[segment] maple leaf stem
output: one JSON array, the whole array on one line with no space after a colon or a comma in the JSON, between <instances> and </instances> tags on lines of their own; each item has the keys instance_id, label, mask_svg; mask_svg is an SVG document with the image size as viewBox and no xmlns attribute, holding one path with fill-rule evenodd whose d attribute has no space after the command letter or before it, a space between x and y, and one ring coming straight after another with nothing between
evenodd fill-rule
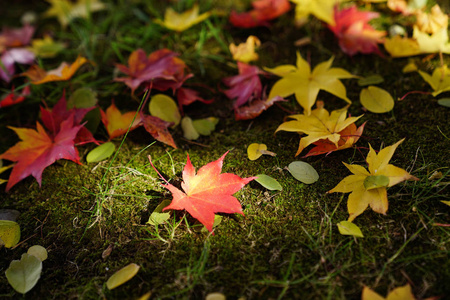
<instances>
[{"instance_id":1,"label":"maple leaf stem","mask_svg":"<svg viewBox=\"0 0 450 300\"><path fill-rule=\"evenodd\" d=\"M149 161L152 167L157 173L164 182L166 182L166 184L170 184L169 183L160 173L156 168L153 163L151 157L151 155L148 155Z\"/></svg>"},{"instance_id":2,"label":"maple leaf stem","mask_svg":"<svg viewBox=\"0 0 450 300\"><path fill-rule=\"evenodd\" d=\"M406 93L406 94L397 100L401 101L404 100L404 97L405 99L408 95L413 94L423 94L428 95L432 94L430 92L416 91L410 91Z\"/></svg>"}]
</instances>

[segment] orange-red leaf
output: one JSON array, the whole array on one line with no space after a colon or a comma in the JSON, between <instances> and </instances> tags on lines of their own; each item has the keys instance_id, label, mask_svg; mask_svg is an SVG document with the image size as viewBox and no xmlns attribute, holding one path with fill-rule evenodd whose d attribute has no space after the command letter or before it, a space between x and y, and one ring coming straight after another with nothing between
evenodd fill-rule
<instances>
[{"instance_id":1,"label":"orange-red leaf","mask_svg":"<svg viewBox=\"0 0 450 300\"><path fill-rule=\"evenodd\" d=\"M74 144L74 140L82 125L74 126L74 116L72 113L68 118L61 123L59 132L53 137L48 134L40 123L37 123L37 130L33 129L9 127L10 129L14 130L21 140L14 146L9 149L4 153L0 155L0 159L4 159L17 162L14 166L7 184L6 191L8 191L17 183L31 174L41 185L42 174L43 170L57 160L62 159L67 159L79 163L79 156Z\"/></svg>"},{"instance_id":2,"label":"orange-red leaf","mask_svg":"<svg viewBox=\"0 0 450 300\"><path fill-rule=\"evenodd\" d=\"M173 147L173 148L178 149L171 135L168 130L168 127L174 123L165 121L157 117L141 114L141 122L146 130L148 132L157 140L166 144Z\"/></svg>"},{"instance_id":3,"label":"orange-red leaf","mask_svg":"<svg viewBox=\"0 0 450 300\"><path fill-rule=\"evenodd\" d=\"M111 139L125 134L130 127L130 131L133 130L139 126L141 121L141 117L138 113L136 116L136 111L132 111L122 114L115 105L116 104L112 103L105 112L101 109L101 118L104 125Z\"/></svg>"},{"instance_id":4,"label":"orange-red leaf","mask_svg":"<svg viewBox=\"0 0 450 300\"><path fill-rule=\"evenodd\" d=\"M43 70L39 66L35 65L31 66L29 70L20 75L26 76L30 79L32 84L39 85L47 82L58 81L64 81L69 80L80 67L89 61L85 58L80 56L73 62L75 63L69 64L65 62L61 63L59 67L55 69L48 71Z\"/></svg>"},{"instance_id":5,"label":"orange-red leaf","mask_svg":"<svg viewBox=\"0 0 450 300\"><path fill-rule=\"evenodd\" d=\"M231 12L229 20L234 26L244 28L248 28L260 26L265 26L269 24L268 21L274 19L287 12L291 8L290 4L288 0L257 0L252 2L253 9L251 11L242 13L237 13L234 11Z\"/></svg>"},{"instance_id":6,"label":"orange-red leaf","mask_svg":"<svg viewBox=\"0 0 450 300\"><path fill-rule=\"evenodd\" d=\"M196 172L188 156L186 164L182 174L183 180L181 186L183 191L168 183L163 186L172 192L173 198L171 204L163 209L163 211L169 209L182 210L184 209L195 218L201 222L210 232L212 232L215 213L238 213L243 215L242 207L238 200L232 195L256 177L242 178L237 175L229 173L221 173L223 161L228 151L220 158L202 167Z\"/></svg>"},{"instance_id":7,"label":"orange-red leaf","mask_svg":"<svg viewBox=\"0 0 450 300\"><path fill-rule=\"evenodd\" d=\"M21 92L20 94L16 94L14 91L14 87L12 88L11 93L10 92L7 96L0 100L0 108L9 106L17 104L24 101L26 96L28 96L30 94L30 90L29 86L26 86Z\"/></svg>"}]
</instances>

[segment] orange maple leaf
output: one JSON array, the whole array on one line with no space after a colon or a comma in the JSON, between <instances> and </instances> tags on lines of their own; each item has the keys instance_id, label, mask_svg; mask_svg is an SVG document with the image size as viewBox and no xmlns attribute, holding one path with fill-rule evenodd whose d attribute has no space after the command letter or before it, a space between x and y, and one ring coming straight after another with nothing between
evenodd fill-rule
<instances>
[{"instance_id":1,"label":"orange maple leaf","mask_svg":"<svg viewBox=\"0 0 450 300\"><path fill-rule=\"evenodd\" d=\"M69 64L65 62L61 63L59 67L55 69L48 71L43 70L43 69L36 65L31 66L29 70L21 74L22 76L26 76L30 79L32 84L39 85L47 82L58 81L65 81L71 78L74 74L81 66L89 61L85 58L79 56L75 61L75 62L69 65Z\"/></svg>"},{"instance_id":2,"label":"orange maple leaf","mask_svg":"<svg viewBox=\"0 0 450 300\"><path fill-rule=\"evenodd\" d=\"M212 233L215 213L238 213L244 216L240 202L232 195L256 177L242 178L237 175L229 173L221 173L224 159L228 151L222 157L215 161L209 163L198 170L197 175L188 155L186 164L182 173L183 181L181 184L183 191L168 183L163 186L169 190L173 196L171 204L165 207L163 211L168 209L181 210L185 209L190 214L199 221Z\"/></svg>"},{"instance_id":3,"label":"orange maple leaf","mask_svg":"<svg viewBox=\"0 0 450 300\"><path fill-rule=\"evenodd\" d=\"M113 103L107 108L106 112L100 110L101 114L101 118L104 125L109 135L110 139L120 136L126 133L128 129L133 130L139 126L141 121L141 118L139 114L136 115L136 111L132 111L122 114L118 109L114 103Z\"/></svg>"},{"instance_id":4,"label":"orange maple leaf","mask_svg":"<svg viewBox=\"0 0 450 300\"><path fill-rule=\"evenodd\" d=\"M17 133L21 141L0 155L0 159L4 159L17 162L13 168L6 187L7 192L17 183L32 174L41 186L41 183L43 170L57 160L62 159L67 159L79 163L79 156L74 144L74 140L82 126L73 126L74 122L74 116L72 113L66 120L61 123L59 132L52 138L45 130L41 124L37 122L37 129L8 127Z\"/></svg>"}]
</instances>

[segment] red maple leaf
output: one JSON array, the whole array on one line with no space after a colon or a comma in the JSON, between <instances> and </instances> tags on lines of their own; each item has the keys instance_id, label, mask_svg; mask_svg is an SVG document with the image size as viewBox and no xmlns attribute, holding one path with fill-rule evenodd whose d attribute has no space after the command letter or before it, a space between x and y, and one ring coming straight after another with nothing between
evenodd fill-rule
<instances>
[{"instance_id":1,"label":"red maple leaf","mask_svg":"<svg viewBox=\"0 0 450 300\"><path fill-rule=\"evenodd\" d=\"M204 225L212 233L215 213L238 213L244 216L240 202L232 195L256 177L242 178L237 175L229 173L221 173L224 159L228 151L222 157L215 161L209 163L198 170L197 175L188 155L186 164L182 173L183 181L181 184L183 191L168 183L163 186L169 190L173 196L171 204L163 209L185 210Z\"/></svg>"},{"instance_id":2,"label":"red maple leaf","mask_svg":"<svg viewBox=\"0 0 450 300\"><path fill-rule=\"evenodd\" d=\"M261 70L256 66L252 66L248 64L242 62L238 62L239 75L227 77L222 80L230 89L224 91L225 95L230 99L237 99L233 105L235 109L254 99L260 99L262 92L262 86L261 82L259 78L259 74L265 74L265 72Z\"/></svg>"},{"instance_id":3,"label":"red maple leaf","mask_svg":"<svg viewBox=\"0 0 450 300\"><path fill-rule=\"evenodd\" d=\"M65 98L65 91L60 99L54 106L52 109L41 107L41 117L43 125L47 129L50 136L53 137L59 133L60 129L61 123L65 120L71 115L73 115L73 126L77 126L81 124L85 115L90 111L95 108L95 106L87 108L75 108L67 109L67 102ZM80 129L75 140L75 144L84 144L92 142L98 144L99 144L97 140L93 137L91 132L83 125Z\"/></svg>"},{"instance_id":4,"label":"red maple leaf","mask_svg":"<svg viewBox=\"0 0 450 300\"><path fill-rule=\"evenodd\" d=\"M165 121L155 116L146 115L140 112L141 123L144 127L146 131L150 133L155 139L168 145L174 147L172 148L178 149L173 139L172 135L168 132L168 127L174 123Z\"/></svg>"},{"instance_id":5,"label":"red maple leaf","mask_svg":"<svg viewBox=\"0 0 450 300\"><path fill-rule=\"evenodd\" d=\"M9 149L4 153L0 155L0 159L4 159L17 162L13 168L6 187L7 192L17 183L30 175L36 178L37 182L41 185L42 173L44 169L58 160L63 159L67 159L79 163L79 156L74 141L78 132L83 126L74 126L74 114L72 113L68 118L61 123L59 132L53 137L49 135L41 124L37 122L37 130L33 129L9 127L18 135L21 141Z\"/></svg>"},{"instance_id":6,"label":"red maple leaf","mask_svg":"<svg viewBox=\"0 0 450 300\"><path fill-rule=\"evenodd\" d=\"M30 90L29 86L26 86L22 91L20 94L15 93L14 91L14 87L12 88L11 93L10 93L2 99L0 101L0 108L5 107L6 107L20 103L24 101L26 97L30 94Z\"/></svg>"},{"instance_id":7,"label":"red maple leaf","mask_svg":"<svg viewBox=\"0 0 450 300\"><path fill-rule=\"evenodd\" d=\"M358 11L355 5L350 6L350 7L339 10L338 6L335 6L335 10L334 14L335 22L334 26L328 26L331 31L335 34L339 41L339 45L343 52L351 56L359 52L364 54L375 53L379 55L382 55L378 47L377 43L383 43L383 38L386 34L386 31L376 31L368 22L372 19L376 18L380 15L376 12L366 11Z\"/></svg>"},{"instance_id":8,"label":"red maple leaf","mask_svg":"<svg viewBox=\"0 0 450 300\"><path fill-rule=\"evenodd\" d=\"M267 110L270 107L276 102L281 101L286 101L285 99L279 96L276 96L269 100L265 99L257 99L250 103L250 105L237 108L234 111L236 121L237 120L246 120L253 119L260 115L263 111Z\"/></svg>"},{"instance_id":9,"label":"red maple leaf","mask_svg":"<svg viewBox=\"0 0 450 300\"><path fill-rule=\"evenodd\" d=\"M176 57L178 54L167 49L161 49L154 52L147 56L144 50L140 49L132 52L128 60L128 67L117 63L116 67L122 72L129 76L127 77L116 78L115 81L124 82L127 86L131 88L133 93L143 83L151 84L152 88L163 91L169 89L173 89L174 91L182 85L185 80L193 76L193 74L184 75L184 72L186 65L180 58Z\"/></svg>"},{"instance_id":10,"label":"red maple leaf","mask_svg":"<svg viewBox=\"0 0 450 300\"><path fill-rule=\"evenodd\" d=\"M287 12L290 8L290 4L288 0L259 0L252 2L253 9L249 12L239 13L232 11L230 15L229 20L234 26L244 28L248 28L260 26L266 26L269 24L268 21L274 19Z\"/></svg>"}]
</instances>

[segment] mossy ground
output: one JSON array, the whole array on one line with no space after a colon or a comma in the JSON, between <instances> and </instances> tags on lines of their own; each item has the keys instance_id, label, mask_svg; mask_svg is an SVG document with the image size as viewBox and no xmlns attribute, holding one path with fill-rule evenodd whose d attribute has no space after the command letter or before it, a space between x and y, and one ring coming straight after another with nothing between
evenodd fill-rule
<instances>
[{"instance_id":1,"label":"mossy ground","mask_svg":"<svg viewBox=\"0 0 450 300\"><path fill-rule=\"evenodd\" d=\"M294 134L274 131L289 111L300 111L294 99L272 108L253 121L235 121L230 110L231 103L218 93L212 105L195 104L186 108L186 114L196 117L218 116L220 121L214 133L193 143L183 139L180 128L172 132L180 149L174 150L152 140L150 136L140 129L130 133L114 161L79 165L66 161L59 161L45 170L41 188L32 177L25 179L8 193L0 192L1 208L13 208L22 212L18 220L22 233L22 243L14 249L0 249L0 274L4 273L11 260L16 259L31 245L39 244L47 248L50 257L44 262L41 280L23 299L135 299L151 290L154 298L201 299L211 292L221 292L231 299L242 297L255 299L359 299L364 284L384 295L395 287L410 283L417 298L450 295L449 228L434 225L449 223L449 208L438 200L448 200L449 111L429 95L412 94L402 101L396 101L393 111L383 115L363 111L358 101L360 89L355 80L345 80L348 96L354 101L349 110L352 115L366 114L358 123L367 122L363 137L357 144L360 149L350 149L323 156L301 159L315 166L321 177L314 185L300 184L284 168L294 160L299 138ZM85 78L62 83L33 87L34 97L26 101L28 114L23 112L24 105L1 111L1 153L18 140L5 126L33 126L41 99L55 104L64 89L71 91L80 86L90 86L98 92L100 105L108 106L112 97L122 109L136 109L137 104L123 85L111 82L115 62L125 63L130 51L142 46L148 52L165 47L181 53L195 75L193 81L216 87L221 78L237 73L222 45L243 41L250 34L258 35L262 42L259 65L268 67L294 63L297 49L314 65L335 56L334 64L362 77L378 73L386 79L380 86L397 98L411 90L429 91L429 86L416 74L403 74L401 70L408 60L359 55L350 58L341 53L332 34L315 20L299 30L292 26L293 11L277 20L270 28L243 30L231 28L224 17L217 16L179 35L149 24L148 19L164 12L162 1L118 1L113 12L95 14L99 21L78 22L59 34L69 42L81 41L58 58L72 60L79 52L98 64L89 68ZM156 228L146 224L150 213L162 200L171 198L150 166L146 156L151 155L155 165L167 178L178 182L188 154L196 168L221 157L228 150L223 170L247 177L263 173L276 178L284 188L282 192L270 192L253 182L236 194L244 209L245 216L225 215L214 236L198 231L196 221L182 212L173 212L169 223ZM407 138L397 150L391 162L420 178L419 182L408 182L389 189L389 211L385 217L368 210L354 221L362 228L365 237L360 239L340 235L335 224L347 218L346 195L325 193L349 173L341 162L363 164L369 142L376 150L402 139ZM104 283L114 272L131 262L141 265L138 275L124 285L110 292ZM264 143L278 155L249 162L246 155L247 146L254 142ZM346 103L322 91L319 95L329 109L341 108ZM213 8L226 12L232 1L202 1L202 10ZM4 276L0 276L0 297L20 298L9 285ZM414 59L421 69L430 72L439 62L437 57L428 60ZM11 8L7 25L18 26L16 19L24 11L24 5ZM298 49L292 43L305 36L313 38L310 45ZM47 19L38 30L59 30L59 24ZM436 169L446 175L438 184L429 178ZM78 147L83 158L95 146ZM388 14L379 24L391 24L393 15ZM45 10L46 4L39 3L29 9ZM190 1L179 1L174 7L188 6ZM101 257L107 248L113 249L106 258ZM275 78L266 78L264 82L273 83ZM199 47L202 34L204 43Z\"/></svg>"}]
</instances>

